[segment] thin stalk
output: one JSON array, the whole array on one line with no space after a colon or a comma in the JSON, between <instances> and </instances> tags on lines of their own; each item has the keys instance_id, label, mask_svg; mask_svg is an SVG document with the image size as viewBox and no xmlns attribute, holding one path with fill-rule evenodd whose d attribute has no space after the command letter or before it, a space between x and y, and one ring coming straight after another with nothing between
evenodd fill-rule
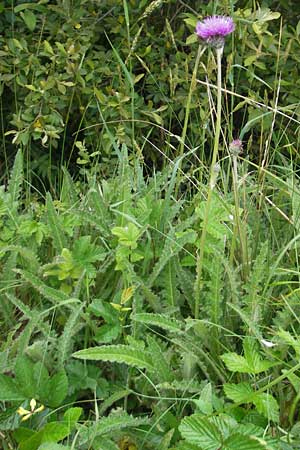
<instances>
[{"instance_id":1,"label":"thin stalk","mask_svg":"<svg viewBox=\"0 0 300 450\"><path fill-rule=\"evenodd\" d=\"M194 91L196 87L197 81L196 79L200 61L201 57L205 50L205 46L204 48L200 43L198 50L194 67L187 100L185 112L184 124L182 132L179 150L179 154L180 164L181 167L181 156L182 158L184 152L185 142L187 130L190 114L190 109L193 91ZM180 180L178 180L176 190L177 192L180 182ZM180 167L179 168L178 173L180 173Z\"/></svg>"},{"instance_id":2,"label":"thin stalk","mask_svg":"<svg viewBox=\"0 0 300 450\"><path fill-rule=\"evenodd\" d=\"M214 146L210 170L210 174L207 198L200 244L200 251L197 257L197 261L195 291L195 310L194 315L195 319L199 319L199 310L203 267L205 246L209 216L212 198L218 172L216 165L219 147L220 132L221 128L222 88L222 83L221 62L223 51L223 47L216 49L217 59L217 107L216 124L214 140Z\"/></svg>"}]
</instances>

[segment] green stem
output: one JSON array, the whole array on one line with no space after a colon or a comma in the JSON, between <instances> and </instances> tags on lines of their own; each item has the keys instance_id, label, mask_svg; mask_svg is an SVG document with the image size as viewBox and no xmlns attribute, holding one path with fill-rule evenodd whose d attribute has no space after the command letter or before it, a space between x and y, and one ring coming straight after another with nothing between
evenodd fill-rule
<instances>
[{"instance_id":1,"label":"green stem","mask_svg":"<svg viewBox=\"0 0 300 450\"><path fill-rule=\"evenodd\" d=\"M178 168L178 174L180 173L181 159L183 155L184 151L185 143L186 136L190 113L190 109L193 91L195 90L196 84L196 79L200 61L201 57L205 50L205 46L204 48L200 43L198 50L196 58L195 65L193 71L192 78L188 95L185 112L184 124L182 132L180 144L179 151L180 164ZM178 191L179 183L180 185L180 180L178 180L176 191Z\"/></svg>"},{"instance_id":2,"label":"green stem","mask_svg":"<svg viewBox=\"0 0 300 450\"><path fill-rule=\"evenodd\" d=\"M221 91L222 83L221 62L223 51L223 47L216 49L217 57L217 107L216 124L214 140L214 146L210 170L210 174L207 198L204 218L200 243L200 251L197 260L197 271L195 287L195 310L194 315L195 319L199 319L199 310L203 267L205 246L209 216L212 198L218 172L216 165L219 147L219 142L221 126L222 90Z\"/></svg>"}]
</instances>

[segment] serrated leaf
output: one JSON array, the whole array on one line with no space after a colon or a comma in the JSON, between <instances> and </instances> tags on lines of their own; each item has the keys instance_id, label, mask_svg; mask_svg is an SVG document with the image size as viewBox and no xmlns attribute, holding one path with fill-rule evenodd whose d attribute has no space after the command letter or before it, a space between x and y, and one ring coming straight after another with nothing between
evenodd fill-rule
<instances>
[{"instance_id":1,"label":"serrated leaf","mask_svg":"<svg viewBox=\"0 0 300 450\"><path fill-rule=\"evenodd\" d=\"M202 448L206 450L218 450L222 445L222 437L219 431L215 425L209 422L210 421L199 414L194 414L194 415L184 418L179 426L179 430L181 434L189 443L198 445Z\"/></svg>"},{"instance_id":2,"label":"serrated leaf","mask_svg":"<svg viewBox=\"0 0 300 450\"><path fill-rule=\"evenodd\" d=\"M240 383L238 384L224 384L223 388L226 395L229 398L234 402L237 403L247 403L252 401L253 397L253 391L250 384L248 383Z\"/></svg>"},{"instance_id":3,"label":"serrated leaf","mask_svg":"<svg viewBox=\"0 0 300 450\"><path fill-rule=\"evenodd\" d=\"M157 326L167 331L173 332L176 333L181 333L183 332L181 322L175 319L172 319L169 317L158 314L148 313L139 313L132 316L133 320L138 322L141 323L149 325Z\"/></svg>"},{"instance_id":4,"label":"serrated leaf","mask_svg":"<svg viewBox=\"0 0 300 450\"><path fill-rule=\"evenodd\" d=\"M251 373L250 367L249 366L245 358L233 352L222 354L221 358L224 362L229 370L233 372L247 373Z\"/></svg>"},{"instance_id":5,"label":"serrated leaf","mask_svg":"<svg viewBox=\"0 0 300 450\"><path fill-rule=\"evenodd\" d=\"M86 360L98 360L115 362L120 363L124 363L130 366L134 367L143 368L147 369L151 371L155 371L152 361L151 356L143 352L125 345L113 345L107 346L95 347L81 350L73 354L73 357Z\"/></svg>"},{"instance_id":6,"label":"serrated leaf","mask_svg":"<svg viewBox=\"0 0 300 450\"><path fill-rule=\"evenodd\" d=\"M98 422L94 422L91 426L87 427L80 427L80 441L82 445L88 442L90 446L91 444L96 437L108 434L111 435L115 431L119 432L123 428L137 427L148 423L148 419L142 418L136 418L125 413L121 413L102 418Z\"/></svg>"},{"instance_id":7,"label":"serrated leaf","mask_svg":"<svg viewBox=\"0 0 300 450\"><path fill-rule=\"evenodd\" d=\"M259 440L254 437L245 436L241 434L236 433L227 438L222 447L222 449L227 450L266 450L267 446L259 442Z\"/></svg>"},{"instance_id":8,"label":"serrated leaf","mask_svg":"<svg viewBox=\"0 0 300 450\"><path fill-rule=\"evenodd\" d=\"M279 408L278 404L276 400L271 394L267 393L258 393L260 394L256 394L254 400L253 398L253 403L254 403L259 413L263 414L269 420L270 420L277 423L279 422Z\"/></svg>"},{"instance_id":9,"label":"serrated leaf","mask_svg":"<svg viewBox=\"0 0 300 450\"><path fill-rule=\"evenodd\" d=\"M51 236L53 240L53 243L56 249L61 253L62 249L67 247L67 243L63 228L60 223L56 210L55 210L51 196L48 192L46 195L46 207L48 224L51 231Z\"/></svg>"}]
</instances>

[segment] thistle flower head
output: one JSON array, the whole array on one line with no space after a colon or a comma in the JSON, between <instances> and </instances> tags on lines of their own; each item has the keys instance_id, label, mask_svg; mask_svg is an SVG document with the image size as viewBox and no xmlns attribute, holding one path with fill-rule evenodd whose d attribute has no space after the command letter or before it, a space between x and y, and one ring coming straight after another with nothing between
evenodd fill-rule
<instances>
[{"instance_id":1,"label":"thistle flower head","mask_svg":"<svg viewBox=\"0 0 300 450\"><path fill-rule=\"evenodd\" d=\"M239 139L234 139L229 145L229 150L233 155L238 156L241 152L243 149L243 144L241 140Z\"/></svg>"},{"instance_id":2,"label":"thistle flower head","mask_svg":"<svg viewBox=\"0 0 300 450\"><path fill-rule=\"evenodd\" d=\"M223 47L224 41L225 36L233 32L235 25L231 17L223 16L218 16L214 15L206 18L202 21L198 22L196 26L196 32L197 36L207 44L212 45L216 47Z\"/></svg>"}]
</instances>

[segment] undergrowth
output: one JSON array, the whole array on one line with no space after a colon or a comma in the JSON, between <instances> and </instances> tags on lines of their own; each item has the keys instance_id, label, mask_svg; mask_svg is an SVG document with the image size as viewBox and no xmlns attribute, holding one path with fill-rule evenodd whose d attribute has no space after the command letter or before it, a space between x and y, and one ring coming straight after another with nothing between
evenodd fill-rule
<instances>
[{"instance_id":1,"label":"undergrowth","mask_svg":"<svg viewBox=\"0 0 300 450\"><path fill-rule=\"evenodd\" d=\"M4 174L0 194L0 289L1 305L0 392L0 441L3 449L36 450L176 450L292 450L300 447L299 417L300 357L299 294L300 184L298 166L298 112L293 90L281 70L283 59L289 68L297 57L290 48L298 45L299 27L287 24L267 1L260 6L247 2L209 2L200 12L196 1L173 8L174 1L103 1L102 19L106 21L106 42L93 41L99 20L93 2L20 3L0 10L0 21L12 24L4 33L2 92L15 99L15 111L1 99L2 146ZM213 49L199 50L194 73L197 47L193 30L198 19L213 12L232 14L237 25L234 37L227 41L221 67L222 91L216 84L217 59ZM25 27L32 32L39 29L39 47L29 62L26 56L38 35L34 34L21 41L18 35ZM232 139L240 137L244 148L232 149ZM155 44L162 50L145 62ZM61 30L56 17L69 17ZM166 70L171 89L166 101ZM156 37L154 18L163 31ZM95 83L100 71L104 90ZM223 93L218 111L216 92ZM16 148L14 163L7 150ZM220 139L215 138L220 113ZM117 20L111 17L111 8L120 14Z\"/></svg>"}]
</instances>

